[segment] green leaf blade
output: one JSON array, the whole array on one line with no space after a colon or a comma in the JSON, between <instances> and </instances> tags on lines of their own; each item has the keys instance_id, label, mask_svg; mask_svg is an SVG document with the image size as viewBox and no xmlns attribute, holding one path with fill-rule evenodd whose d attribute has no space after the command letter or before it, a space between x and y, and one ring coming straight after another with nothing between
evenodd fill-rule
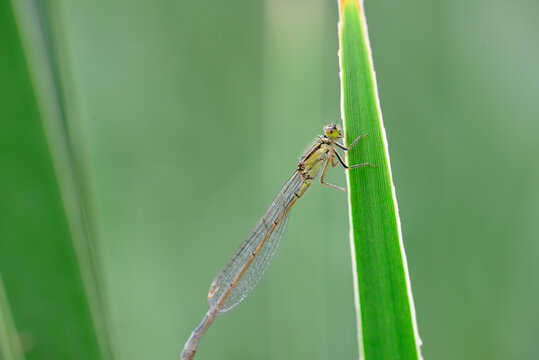
<instances>
[{"instance_id":1,"label":"green leaf blade","mask_svg":"<svg viewBox=\"0 0 539 360\"><path fill-rule=\"evenodd\" d=\"M349 152L348 157L350 165L368 161L378 166L352 170L348 172L352 254L356 284L356 296L359 308L360 355L366 359L419 359L419 342L402 240L398 212L391 175L385 132L383 127L365 22L359 4L355 1L341 1L340 45L342 88L342 112L345 126L346 142L351 143L357 136L367 134L367 138L361 139L358 148Z\"/></svg>"},{"instance_id":2,"label":"green leaf blade","mask_svg":"<svg viewBox=\"0 0 539 360\"><path fill-rule=\"evenodd\" d=\"M59 158L70 158L62 145L66 140L66 133L59 132L61 136L51 136L51 123L61 129L65 124L56 115L62 113L57 110L62 98L61 92L48 75L53 71L52 64L42 53L52 48L41 21L36 21L37 14L43 14L44 4L27 1L1 1L0 7L0 120L0 215L0 274L4 290L0 298L0 329L3 333L0 340L0 359L3 355L5 360L36 359L110 359L108 347L103 346L100 324L107 314L92 309L92 301L87 279L89 256L80 253L81 243L90 244L74 230L72 213L84 214L83 203L64 185L75 175L60 163ZM75 203L72 208L66 203Z\"/></svg>"}]
</instances>

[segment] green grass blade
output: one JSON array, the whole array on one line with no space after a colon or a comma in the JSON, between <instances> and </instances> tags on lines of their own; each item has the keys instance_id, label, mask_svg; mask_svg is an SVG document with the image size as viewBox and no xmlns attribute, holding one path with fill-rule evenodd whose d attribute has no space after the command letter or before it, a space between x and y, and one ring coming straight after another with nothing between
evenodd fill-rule
<instances>
[{"instance_id":1,"label":"green grass blade","mask_svg":"<svg viewBox=\"0 0 539 360\"><path fill-rule=\"evenodd\" d=\"M351 241L358 310L358 321L360 354L363 359L420 359L419 346L420 342L415 321L415 315L401 233L396 199L392 182L386 138L378 98L365 18L361 6L354 0L342 0L340 12L340 57L342 89L342 113L344 120L347 144L361 134L369 134L368 138L360 140L359 149L350 150L348 159L351 164L367 161L376 164L376 168L370 167L348 172L349 194L351 225Z\"/></svg>"},{"instance_id":2,"label":"green grass blade","mask_svg":"<svg viewBox=\"0 0 539 360\"><path fill-rule=\"evenodd\" d=\"M24 358L18 336L13 322L12 315L2 281L1 274L0 275L0 359L7 360L23 360Z\"/></svg>"},{"instance_id":3,"label":"green grass blade","mask_svg":"<svg viewBox=\"0 0 539 360\"><path fill-rule=\"evenodd\" d=\"M100 284L96 275L87 222L88 214L81 193L69 137L64 98L61 89L58 63L54 60L55 46L49 26L51 21L46 3L23 0L0 2L0 113L0 166L2 173L0 181L0 270L10 311L2 315L10 315L21 340L25 359L98 359L111 357L108 339L103 323L107 316L99 301Z\"/></svg>"}]
</instances>

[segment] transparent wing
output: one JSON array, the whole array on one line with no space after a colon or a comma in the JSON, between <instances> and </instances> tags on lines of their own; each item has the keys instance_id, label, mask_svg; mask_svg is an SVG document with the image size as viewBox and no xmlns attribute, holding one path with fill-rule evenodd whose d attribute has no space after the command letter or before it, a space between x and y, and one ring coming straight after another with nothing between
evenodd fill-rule
<instances>
[{"instance_id":1,"label":"transparent wing","mask_svg":"<svg viewBox=\"0 0 539 360\"><path fill-rule=\"evenodd\" d=\"M218 311L222 313L231 309L242 301L256 285L267 269L276 251L287 224L288 214L284 216L280 223L272 229L273 222L285 211L304 181L299 172L295 172L278 193L269 207L236 251L213 281L208 294L208 302L211 308L217 304L229 285L247 262L251 254L263 239L269 235L268 239L240 279L231 291L228 297L220 307Z\"/></svg>"}]
</instances>

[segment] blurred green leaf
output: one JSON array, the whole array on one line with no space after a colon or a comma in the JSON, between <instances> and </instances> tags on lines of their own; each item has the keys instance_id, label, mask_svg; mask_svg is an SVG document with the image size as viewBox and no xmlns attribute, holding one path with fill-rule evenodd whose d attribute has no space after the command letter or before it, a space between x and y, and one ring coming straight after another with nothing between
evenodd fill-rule
<instances>
[{"instance_id":1,"label":"blurred green leaf","mask_svg":"<svg viewBox=\"0 0 539 360\"><path fill-rule=\"evenodd\" d=\"M65 99L62 94L54 41L49 26L51 20L46 3L29 1L12 2L1 0L0 5L0 116L0 166L2 173L0 181L0 268L10 314L6 306L2 306L3 316L12 318L26 359L89 359L110 358L108 340L104 326L105 312L96 294L100 291L88 232L88 215L83 202L72 151L70 151Z\"/></svg>"},{"instance_id":2,"label":"blurred green leaf","mask_svg":"<svg viewBox=\"0 0 539 360\"><path fill-rule=\"evenodd\" d=\"M24 358L18 336L13 322L12 315L4 288L2 280L0 275L0 359L21 360Z\"/></svg>"},{"instance_id":3,"label":"blurred green leaf","mask_svg":"<svg viewBox=\"0 0 539 360\"><path fill-rule=\"evenodd\" d=\"M346 138L348 144L360 135L368 134L367 138L361 140L349 153L349 164L355 164L367 161L376 164L376 168L368 167L348 171L350 208L352 229L351 233L357 298L359 303L358 316L360 339L360 351L363 359L415 359L419 358L418 340L413 305L400 229L396 200L392 183L387 145L378 98L365 20L358 2L342 0L341 5L340 40L343 110Z\"/></svg>"}]
</instances>

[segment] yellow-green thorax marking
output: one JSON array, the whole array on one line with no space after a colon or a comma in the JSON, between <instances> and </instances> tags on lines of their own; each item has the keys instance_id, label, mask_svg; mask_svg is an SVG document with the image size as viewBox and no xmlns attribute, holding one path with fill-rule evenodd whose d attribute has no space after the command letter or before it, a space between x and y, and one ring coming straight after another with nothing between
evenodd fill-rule
<instances>
[{"instance_id":1,"label":"yellow-green thorax marking","mask_svg":"<svg viewBox=\"0 0 539 360\"><path fill-rule=\"evenodd\" d=\"M338 127L334 124L331 124L324 127L324 135L319 136L319 137L314 144L300 159L298 166L298 170L301 171L301 175L305 181L297 192L296 194L298 198L301 197L310 186L324 164L330 157L334 156L334 144L335 140L342 138L342 134Z\"/></svg>"}]
</instances>

